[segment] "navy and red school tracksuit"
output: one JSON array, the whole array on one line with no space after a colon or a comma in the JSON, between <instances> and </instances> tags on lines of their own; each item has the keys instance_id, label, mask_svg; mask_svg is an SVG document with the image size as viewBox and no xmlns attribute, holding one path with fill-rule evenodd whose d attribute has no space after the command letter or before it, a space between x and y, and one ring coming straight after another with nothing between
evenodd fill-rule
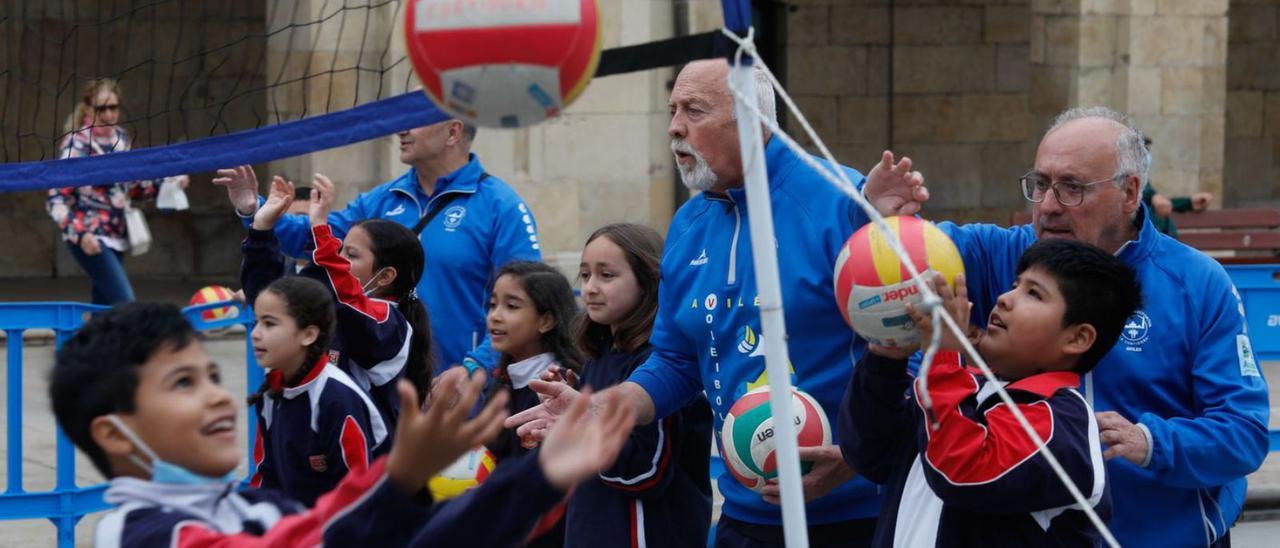
<instances>
[{"instance_id":1,"label":"navy and red school tracksuit","mask_svg":"<svg viewBox=\"0 0 1280 548\"><path fill-rule=\"evenodd\" d=\"M167 546L181 548L271 546L375 546L380 547L513 546L525 536L540 515L565 495L549 484L537 463L537 454L530 454L496 471L480 486L455 499L433 505L428 497L407 495L387 480L384 457L362 471L353 471L336 488L320 498L311 510L276 491L257 489L238 490L239 481L199 485L162 484L130 477L113 478L103 498L117 507L98 521L93 544L101 548Z\"/></svg>"},{"instance_id":2,"label":"navy and red school tracksuit","mask_svg":"<svg viewBox=\"0 0 1280 548\"><path fill-rule=\"evenodd\" d=\"M875 536L874 546L1064 546L1101 545L1102 539L1056 474L990 384L961 366L956 353L943 353L930 371L928 387L939 428L930 430L918 393L920 382L913 384L904 362L867 353L856 367L841 408L838 421L840 445L849 464L886 490ZM1106 521L1112 512L1097 427L1092 409L1076 389L1080 376L1073 372L1059 371L1030 376L1003 386L1099 516Z\"/></svg>"},{"instance_id":3,"label":"navy and red school tracksuit","mask_svg":"<svg viewBox=\"0 0 1280 548\"><path fill-rule=\"evenodd\" d=\"M303 269L301 274L319 280L330 289L335 300L337 325L331 345L331 359L369 394L389 432L393 432L399 410L399 398L395 383L403 377L409 353L413 329L392 301L366 296L358 279L350 273L350 263L339 254L342 242L333 236L328 225L311 228L315 244L312 254L312 264ZM260 291L280 276L284 259L273 231L250 230L242 245L244 260L241 270L241 278L247 301L252 303Z\"/></svg>"},{"instance_id":4,"label":"navy and red school tracksuit","mask_svg":"<svg viewBox=\"0 0 1280 548\"><path fill-rule=\"evenodd\" d=\"M512 415L539 405L541 401L537 393L528 386L529 381L537 378L557 362L554 354L549 352L530 357L519 362L500 365L495 373L494 391L503 388L509 389L508 412ZM561 548L565 541L564 517L566 506L563 501L544 514L523 544L524 548ZM503 430L496 439L486 444L493 456L500 471L509 462L533 452L533 447L524 445L516 432L515 428Z\"/></svg>"},{"instance_id":5,"label":"navy and red school tracksuit","mask_svg":"<svg viewBox=\"0 0 1280 548\"><path fill-rule=\"evenodd\" d=\"M303 379L293 386L283 386L283 376L277 371L270 371L266 379L271 389L258 404L258 432L254 447L255 473L251 479L251 486L278 490L308 506L312 505L320 496L334 488L350 472L367 468L374 452L388 441L388 429L367 395L340 369L328 362L327 356L320 359Z\"/></svg>"},{"instance_id":6,"label":"navy and red school tracksuit","mask_svg":"<svg viewBox=\"0 0 1280 548\"><path fill-rule=\"evenodd\" d=\"M705 397L699 395L694 402L661 420L635 428L612 466L601 471L597 479L579 484L568 503L565 546L569 548L607 546L701 547L706 545L711 513L709 470L711 411ZM623 381L646 359L653 348L647 344L630 355L614 349L607 341L599 358L587 362L583 367L582 383L598 391Z\"/></svg>"}]
</instances>

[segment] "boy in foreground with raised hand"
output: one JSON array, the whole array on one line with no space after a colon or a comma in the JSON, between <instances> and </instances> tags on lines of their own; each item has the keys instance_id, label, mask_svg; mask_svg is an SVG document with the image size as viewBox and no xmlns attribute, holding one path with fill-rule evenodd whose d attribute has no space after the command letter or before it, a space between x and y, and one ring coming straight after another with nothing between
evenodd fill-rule
<instances>
[{"instance_id":1,"label":"boy in foreground with raised hand","mask_svg":"<svg viewBox=\"0 0 1280 548\"><path fill-rule=\"evenodd\" d=\"M585 400L575 407L570 423L551 432L539 451L498 472L464 499L469 506L485 508L484 515L458 511L436 517L437 508L422 491L427 479L500 430L505 414L505 394L497 396L472 420L466 416L485 384L483 376L468 377L460 368L440 377L424 412L419 410L412 385L403 382L397 441L390 454L363 471L351 474L310 509L269 490L238 490L239 481L232 476L241 458L236 441L237 411L231 395L221 386L218 366L211 360L194 330L175 306L133 302L92 317L59 351L49 387L57 424L111 482L105 500L119 507L99 521L94 540L97 546L283 546L346 545L374 541L378 546L429 545L452 540L440 533L466 520L490 524L472 529L471 540L481 545L506 545L520 540L542 512L560 500L571 487L613 461L634 420L625 412L606 412L588 419Z\"/></svg>"}]
</instances>

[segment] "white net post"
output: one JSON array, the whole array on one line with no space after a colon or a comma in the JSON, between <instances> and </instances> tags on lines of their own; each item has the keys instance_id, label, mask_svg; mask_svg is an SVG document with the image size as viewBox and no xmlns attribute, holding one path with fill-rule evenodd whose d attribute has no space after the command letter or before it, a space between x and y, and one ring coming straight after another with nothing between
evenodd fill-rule
<instances>
[{"instance_id":1,"label":"white net post","mask_svg":"<svg viewBox=\"0 0 1280 548\"><path fill-rule=\"evenodd\" d=\"M796 428L792 421L792 400L784 315L781 294L771 206L765 161L763 137L759 120L756 114L756 85L751 65L739 63L730 69L729 86L742 92L735 101L741 156L743 163L753 260L759 294L762 335L769 385L782 508L784 536L788 548L808 548L807 525L801 479Z\"/></svg>"}]
</instances>

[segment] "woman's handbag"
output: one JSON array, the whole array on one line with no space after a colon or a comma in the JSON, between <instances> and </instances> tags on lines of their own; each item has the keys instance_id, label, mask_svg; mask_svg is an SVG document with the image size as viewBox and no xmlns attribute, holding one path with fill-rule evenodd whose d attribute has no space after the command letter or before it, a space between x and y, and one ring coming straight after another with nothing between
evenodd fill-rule
<instances>
[{"instance_id":1,"label":"woman's handbag","mask_svg":"<svg viewBox=\"0 0 1280 548\"><path fill-rule=\"evenodd\" d=\"M130 204L125 207L124 212L124 217L126 224L126 233L128 238L130 249L130 255L135 256L142 255L148 251L152 241L152 237L146 220L142 210L134 207Z\"/></svg>"}]
</instances>

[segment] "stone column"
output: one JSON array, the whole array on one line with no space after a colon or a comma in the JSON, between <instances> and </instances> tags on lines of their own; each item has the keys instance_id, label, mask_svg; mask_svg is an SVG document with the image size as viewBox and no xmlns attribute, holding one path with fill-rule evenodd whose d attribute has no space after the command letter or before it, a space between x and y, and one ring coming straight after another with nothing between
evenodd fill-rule
<instances>
[{"instance_id":1,"label":"stone column","mask_svg":"<svg viewBox=\"0 0 1280 548\"><path fill-rule=\"evenodd\" d=\"M1036 122L1046 127L1056 113L1069 106L1104 105L1129 114L1154 141L1151 181L1165 195L1182 195L1201 190L1222 194L1225 109L1226 100L1227 0L1033 0L1031 14L1031 109Z\"/></svg>"}]
</instances>

